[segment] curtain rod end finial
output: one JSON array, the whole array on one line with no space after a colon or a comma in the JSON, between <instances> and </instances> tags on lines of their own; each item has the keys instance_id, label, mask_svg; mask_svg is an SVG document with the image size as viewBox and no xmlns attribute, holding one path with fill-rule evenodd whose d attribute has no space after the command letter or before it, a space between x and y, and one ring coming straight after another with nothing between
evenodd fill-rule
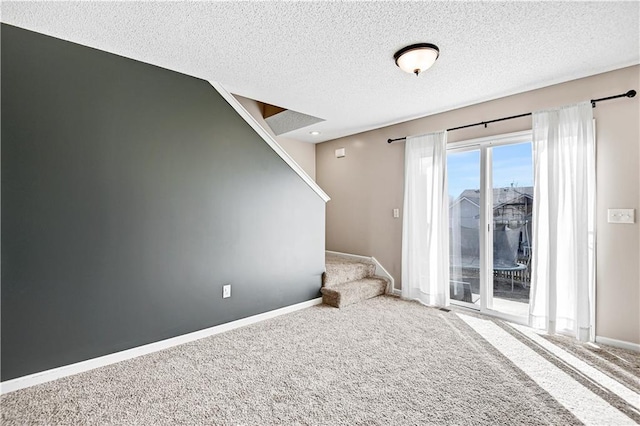
<instances>
[{"instance_id":1,"label":"curtain rod end finial","mask_svg":"<svg viewBox=\"0 0 640 426\"><path fill-rule=\"evenodd\" d=\"M635 97L635 95L638 93L634 90L629 90L626 94L626 96L630 98Z\"/></svg>"}]
</instances>

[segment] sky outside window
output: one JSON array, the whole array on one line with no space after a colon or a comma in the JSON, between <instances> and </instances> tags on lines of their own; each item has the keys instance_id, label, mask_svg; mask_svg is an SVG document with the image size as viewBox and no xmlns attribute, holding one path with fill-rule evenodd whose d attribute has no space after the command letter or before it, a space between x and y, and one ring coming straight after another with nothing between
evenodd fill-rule
<instances>
[{"instance_id":1,"label":"sky outside window","mask_svg":"<svg viewBox=\"0 0 640 426\"><path fill-rule=\"evenodd\" d=\"M513 187L522 187L533 186L533 171L531 142L503 146L493 151L493 188L510 187L513 183ZM450 199L455 200L465 189L479 189L480 163L480 150L475 150L459 153L454 153L447 155L448 190Z\"/></svg>"}]
</instances>

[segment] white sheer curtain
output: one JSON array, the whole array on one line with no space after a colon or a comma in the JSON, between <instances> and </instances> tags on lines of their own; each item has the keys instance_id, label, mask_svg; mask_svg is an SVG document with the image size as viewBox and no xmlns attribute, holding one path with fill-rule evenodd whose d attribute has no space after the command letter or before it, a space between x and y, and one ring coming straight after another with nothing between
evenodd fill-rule
<instances>
[{"instance_id":1,"label":"white sheer curtain","mask_svg":"<svg viewBox=\"0 0 640 426\"><path fill-rule=\"evenodd\" d=\"M592 108L588 101L574 106L533 113L534 184L532 280L530 306L530 322L533 327L545 329L549 332L569 333L583 341L594 338L593 318L594 314L595 251L595 141Z\"/></svg>"},{"instance_id":2,"label":"white sheer curtain","mask_svg":"<svg viewBox=\"0 0 640 426\"><path fill-rule=\"evenodd\" d=\"M446 131L407 138L405 148L405 176L402 243L402 298L415 299L427 305L446 306L449 301L449 282L448 201L446 171Z\"/></svg>"}]
</instances>

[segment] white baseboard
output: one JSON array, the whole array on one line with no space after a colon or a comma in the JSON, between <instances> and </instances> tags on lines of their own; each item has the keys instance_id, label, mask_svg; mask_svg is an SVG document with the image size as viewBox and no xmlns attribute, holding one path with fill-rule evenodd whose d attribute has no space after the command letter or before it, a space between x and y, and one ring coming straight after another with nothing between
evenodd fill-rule
<instances>
[{"instance_id":1,"label":"white baseboard","mask_svg":"<svg viewBox=\"0 0 640 426\"><path fill-rule=\"evenodd\" d=\"M395 291L395 283L394 279L391 275L381 264L375 257L371 257L371 259L374 263L376 266L376 275L384 277L388 279L389 283L388 289L388 293L393 294Z\"/></svg>"},{"instance_id":2,"label":"white baseboard","mask_svg":"<svg viewBox=\"0 0 640 426\"><path fill-rule=\"evenodd\" d=\"M368 261L372 260L370 256L365 256L353 254L334 251L327 250L326 253L340 256L355 259L367 261Z\"/></svg>"},{"instance_id":3,"label":"white baseboard","mask_svg":"<svg viewBox=\"0 0 640 426\"><path fill-rule=\"evenodd\" d=\"M115 353L44 371L5 381L0 384L0 394L4 394L29 387L87 371L169 348L242 327L322 303L322 297L310 300L271 311L190 333Z\"/></svg>"},{"instance_id":4,"label":"white baseboard","mask_svg":"<svg viewBox=\"0 0 640 426\"><path fill-rule=\"evenodd\" d=\"M640 352L640 344L633 343L629 342L600 336L596 336L595 340L597 344L598 343L629 350Z\"/></svg>"}]
</instances>

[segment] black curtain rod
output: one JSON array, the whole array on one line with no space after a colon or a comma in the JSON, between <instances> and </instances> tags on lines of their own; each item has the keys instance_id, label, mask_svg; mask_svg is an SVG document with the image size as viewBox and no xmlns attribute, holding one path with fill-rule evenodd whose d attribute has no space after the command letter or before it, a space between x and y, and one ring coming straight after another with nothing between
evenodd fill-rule
<instances>
[{"instance_id":1,"label":"black curtain rod","mask_svg":"<svg viewBox=\"0 0 640 426\"><path fill-rule=\"evenodd\" d=\"M532 112L517 115L495 119L493 120L480 122L447 129L447 131L452 131L476 126L483 125L487 128L487 124L508 120L532 115ZM627 92L622 94L596 99L590 100L593 108L595 108L597 102L610 100L619 98L623 97L627 97L631 98L636 95L636 90L630 90ZM387 143L391 143L397 141L406 140L406 137L399 138L393 139L388 139Z\"/></svg>"}]
</instances>

